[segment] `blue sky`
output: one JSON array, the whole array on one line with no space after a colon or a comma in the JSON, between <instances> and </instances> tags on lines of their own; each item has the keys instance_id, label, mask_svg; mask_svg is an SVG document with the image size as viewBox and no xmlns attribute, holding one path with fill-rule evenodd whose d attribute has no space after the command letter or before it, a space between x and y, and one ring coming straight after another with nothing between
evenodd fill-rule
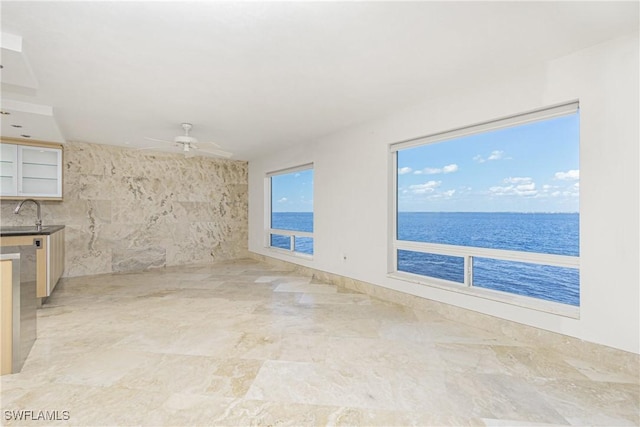
<instances>
[{"instance_id":1,"label":"blue sky","mask_svg":"<svg viewBox=\"0 0 640 427\"><path fill-rule=\"evenodd\" d=\"M271 176L272 206L272 212L313 212L313 169L308 169L302 171L285 174Z\"/></svg>"},{"instance_id":2,"label":"blue sky","mask_svg":"<svg viewBox=\"0 0 640 427\"><path fill-rule=\"evenodd\" d=\"M579 212L579 118L577 113L571 115L514 127L439 142L404 150L398 152L398 211L497 212Z\"/></svg>"},{"instance_id":3,"label":"blue sky","mask_svg":"<svg viewBox=\"0 0 640 427\"><path fill-rule=\"evenodd\" d=\"M579 118L577 113L571 115L514 127L459 138L398 151L398 211L457 212L579 212ZM272 176L272 212L313 212L313 168L297 172Z\"/></svg>"}]
</instances>

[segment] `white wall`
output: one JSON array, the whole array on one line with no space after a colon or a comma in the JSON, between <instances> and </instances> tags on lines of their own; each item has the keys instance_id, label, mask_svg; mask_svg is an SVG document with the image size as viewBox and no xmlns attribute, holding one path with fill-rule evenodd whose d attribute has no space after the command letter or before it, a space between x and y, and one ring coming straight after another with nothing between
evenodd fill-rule
<instances>
[{"instance_id":1,"label":"white wall","mask_svg":"<svg viewBox=\"0 0 640 427\"><path fill-rule=\"evenodd\" d=\"M547 63L534 65L515 76L432 100L414 108L294 148L252 161L249 166L249 250L258 253L412 294L640 354L639 186L639 39L635 34L585 49ZM387 277L389 176L388 144L579 98L581 113L580 185L581 189L581 303L579 319L568 318ZM264 247L264 178L266 172L310 162L315 164L315 232L314 259L310 261L277 253ZM348 256L346 262L341 259L343 252Z\"/></svg>"}]
</instances>

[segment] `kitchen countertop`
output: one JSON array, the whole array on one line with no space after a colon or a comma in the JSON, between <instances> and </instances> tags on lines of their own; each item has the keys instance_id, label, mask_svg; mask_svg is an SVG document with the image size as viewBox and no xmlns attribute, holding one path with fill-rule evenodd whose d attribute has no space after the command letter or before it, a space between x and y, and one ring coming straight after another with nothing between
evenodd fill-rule
<instances>
[{"instance_id":1,"label":"kitchen countertop","mask_svg":"<svg viewBox=\"0 0 640 427\"><path fill-rule=\"evenodd\" d=\"M48 225L46 226L42 226L42 230L37 230L35 226L4 226L0 227L0 237L16 236L31 235L49 235L64 228L64 225Z\"/></svg>"}]
</instances>

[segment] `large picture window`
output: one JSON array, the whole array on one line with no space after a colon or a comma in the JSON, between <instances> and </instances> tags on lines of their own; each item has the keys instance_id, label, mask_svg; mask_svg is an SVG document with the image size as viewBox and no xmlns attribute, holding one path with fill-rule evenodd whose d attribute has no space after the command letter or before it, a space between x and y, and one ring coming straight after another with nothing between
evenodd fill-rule
<instances>
[{"instance_id":1,"label":"large picture window","mask_svg":"<svg viewBox=\"0 0 640 427\"><path fill-rule=\"evenodd\" d=\"M268 224L266 236L267 246L281 250L289 251L296 254L313 255L313 171L313 164L302 166L274 172L267 174L268 184Z\"/></svg>"},{"instance_id":2,"label":"large picture window","mask_svg":"<svg viewBox=\"0 0 640 427\"><path fill-rule=\"evenodd\" d=\"M579 116L577 102L573 102L393 145L395 190L395 234L392 245L392 271L429 283L460 288L489 290L498 300L503 294L549 301L575 307L580 306L579 249Z\"/></svg>"}]
</instances>

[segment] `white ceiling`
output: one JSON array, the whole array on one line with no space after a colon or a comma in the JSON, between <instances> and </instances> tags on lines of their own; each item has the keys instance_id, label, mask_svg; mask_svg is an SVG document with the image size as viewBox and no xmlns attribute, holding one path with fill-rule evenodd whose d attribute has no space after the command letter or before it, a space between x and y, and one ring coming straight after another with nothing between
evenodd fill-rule
<instances>
[{"instance_id":1,"label":"white ceiling","mask_svg":"<svg viewBox=\"0 0 640 427\"><path fill-rule=\"evenodd\" d=\"M14 54L3 47L2 108L30 105L22 129L10 128L10 116L2 116L2 135L9 136L28 131L36 139L56 139L55 130L38 130L37 107L50 108L64 140L138 147L156 146L144 137L169 139L182 133L180 122L193 122L192 135L199 139L215 141L239 159L250 159L272 150L315 139L357 123L377 118L435 96L512 73L523 67L638 30L639 2L450 2L109 2L1 1L2 33L23 37L19 60L30 66L37 82L24 85L9 82Z\"/></svg>"}]
</instances>

